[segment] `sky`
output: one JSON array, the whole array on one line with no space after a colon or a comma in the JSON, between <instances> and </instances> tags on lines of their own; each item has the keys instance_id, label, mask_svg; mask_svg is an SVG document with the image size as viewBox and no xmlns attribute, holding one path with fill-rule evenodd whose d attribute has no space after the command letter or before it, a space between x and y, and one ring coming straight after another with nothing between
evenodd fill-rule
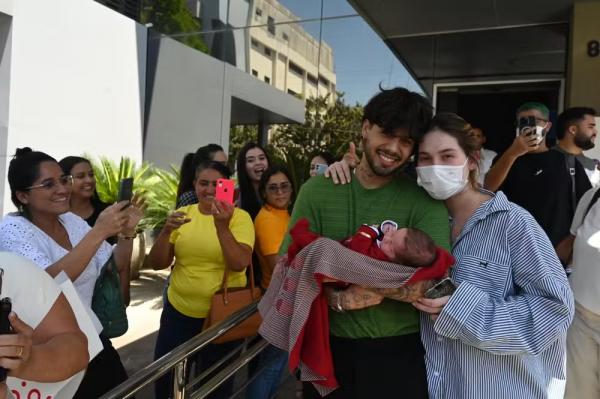
<instances>
[{"instance_id":1,"label":"sky","mask_svg":"<svg viewBox=\"0 0 600 399\"><path fill-rule=\"evenodd\" d=\"M420 88L383 41L359 15L353 17L323 21L322 32L322 39L333 49L334 65L337 81L337 90L344 92L347 103L353 104L357 102L364 105L373 95L377 93L379 84L385 88L401 86L420 92ZM284 6L301 19L308 19L319 18L321 11L321 0L278 0ZM346 0L323 0L323 17L329 17L347 15L356 15L356 11L350 6ZM308 22L301 24L303 28L317 39L319 36L320 22Z\"/></svg>"}]
</instances>

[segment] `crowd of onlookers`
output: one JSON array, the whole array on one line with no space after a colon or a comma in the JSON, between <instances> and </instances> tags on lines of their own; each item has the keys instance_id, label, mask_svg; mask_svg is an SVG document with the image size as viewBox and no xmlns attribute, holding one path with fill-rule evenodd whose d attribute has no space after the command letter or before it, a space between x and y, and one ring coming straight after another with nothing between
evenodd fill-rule
<instances>
[{"instance_id":1,"label":"crowd of onlookers","mask_svg":"<svg viewBox=\"0 0 600 399\"><path fill-rule=\"evenodd\" d=\"M381 223L421 230L456 260L449 274L456 291L436 298L424 297L433 280L386 289L377 286L378 275L370 287L344 282L343 278L323 282L322 296L329 307L325 338L337 384L327 398L407 397L412 398L596 398L600 393L598 377L600 340L600 239L599 171L597 162L582 153L592 148L597 134L594 108L580 107L565 109L553 123L547 106L529 101L515 111L515 141L501 154L485 148L485 132L452 113L434 114L430 103L420 95L400 88L380 91L364 108L359 156L354 142L341 161L325 151L314 155L307 173L312 177L299 189L285 167L273 163L264 147L250 142L239 151L236 161L237 184L233 204L217 198L217 183L232 176L224 148L211 143L183 157L175 209L166 219L146 260L154 269L169 269L154 356L156 360L204 330L213 297L225 285L231 289L246 287L251 277L267 292L273 274L284 267L291 241L288 230L303 220L316 235L340 241L353 234L362 224L372 226L374 246L385 245ZM84 337L66 300L51 278L64 274L72 281L80 301L90 312L98 280L107 264L118 276L123 304L128 305L132 246L145 207L143 198L135 196L129 201L106 205L97 196L93 168L87 159L73 156L58 161L42 152L21 147L9 164L8 177L12 201L18 210L0 221L0 246L4 279L2 295L12 297L14 312L9 319L15 334L0 335L0 366L9 369L9 375L34 381L59 381L86 369L75 398L97 398L127 379L125 369L105 330L97 328L102 350L89 361ZM273 397L286 373L290 349L270 345L250 364L251 380L244 395L252 399ZM204 374L242 344L242 340L205 346L196 357L192 376ZM171 397L173 374L165 374L155 385L156 398ZM320 397L319 381L305 380L304 398ZM210 397L228 398L234 391L233 379L220 386ZM360 254L351 253L352 265L368 276L369 265ZM549 149L545 140L553 125L559 142ZM35 298L26 296L30 285L40 286ZM253 277L246 269L254 264Z\"/></svg>"}]
</instances>

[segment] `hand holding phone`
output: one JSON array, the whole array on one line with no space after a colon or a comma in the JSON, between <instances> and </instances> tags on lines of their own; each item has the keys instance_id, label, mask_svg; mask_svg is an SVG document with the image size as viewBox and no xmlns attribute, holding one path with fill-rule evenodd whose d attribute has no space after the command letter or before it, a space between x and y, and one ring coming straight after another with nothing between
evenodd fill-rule
<instances>
[{"instance_id":1,"label":"hand holding phone","mask_svg":"<svg viewBox=\"0 0 600 399\"><path fill-rule=\"evenodd\" d=\"M127 208L130 204L130 202L133 196L133 178L125 178L120 181L119 185L119 189L118 193L117 202L128 201L128 204L123 207L123 209Z\"/></svg>"},{"instance_id":2,"label":"hand holding phone","mask_svg":"<svg viewBox=\"0 0 600 399\"><path fill-rule=\"evenodd\" d=\"M0 334L13 334L14 332L8 317L12 310L12 306L11 302L9 298L2 298L0 301ZM0 366L0 382L4 382L7 377L8 370Z\"/></svg>"},{"instance_id":3,"label":"hand holding phone","mask_svg":"<svg viewBox=\"0 0 600 399\"><path fill-rule=\"evenodd\" d=\"M229 179L217 179L215 199L225 202L233 206L233 201L235 188L234 181Z\"/></svg>"},{"instance_id":4,"label":"hand holding phone","mask_svg":"<svg viewBox=\"0 0 600 399\"><path fill-rule=\"evenodd\" d=\"M436 284L424 293L424 298L435 299L440 298L446 296L451 295L455 292L457 288L456 286L449 277L447 277Z\"/></svg>"}]
</instances>

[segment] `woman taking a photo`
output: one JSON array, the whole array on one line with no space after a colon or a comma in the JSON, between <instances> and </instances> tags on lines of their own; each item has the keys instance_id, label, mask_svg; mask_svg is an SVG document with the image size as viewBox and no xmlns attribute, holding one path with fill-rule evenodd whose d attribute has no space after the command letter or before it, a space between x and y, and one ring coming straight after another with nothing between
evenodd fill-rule
<instances>
[{"instance_id":1,"label":"woman taking a photo","mask_svg":"<svg viewBox=\"0 0 600 399\"><path fill-rule=\"evenodd\" d=\"M194 183L196 167L200 163L209 160L219 162L226 166L228 158L223 149L220 145L212 143L197 149L196 153L189 153L185 155L182 161L180 169L180 179L177 191L177 197L176 208L199 203L195 193Z\"/></svg>"},{"instance_id":2,"label":"woman taking a photo","mask_svg":"<svg viewBox=\"0 0 600 399\"><path fill-rule=\"evenodd\" d=\"M565 385L566 332L574 314L573 298L565 273L547 236L535 220L527 211L508 201L502 192L494 193L478 188L476 145L469 133L469 124L455 114L441 113L435 116L428 131L418 143L417 181L433 198L444 201L452 220L451 231L452 253L457 261L450 274L457 289L453 294L436 299L419 298L412 304L422 312L421 335L425 350L429 395L431 399L530 398L563 398Z\"/></svg>"},{"instance_id":3,"label":"woman taking a photo","mask_svg":"<svg viewBox=\"0 0 600 399\"><path fill-rule=\"evenodd\" d=\"M245 145L240 151L237 158L237 169L239 188L238 206L250 214L253 221L261 208L262 202L259 191L259 185L261 177L264 172L270 165L269 158L265 150L256 143L250 142Z\"/></svg>"},{"instance_id":4,"label":"woman taking a photo","mask_svg":"<svg viewBox=\"0 0 600 399\"><path fill-rule=\"evenodd\" d=\"M229 178L230 173L226 166L218 162L206 161L198 165L194 185L199 202L179 209L169 216L149 254L149 260L155 269L162 269L174 264L171 280L167 293L167 300L163 309L155 350L156 360L201 332L205 319L209 313L213 295L221 288L225 272L227 272L228 287L246 287L245 269L250 264L255 237L251 218L248 213L225 202L215 199L217 179ZM201 368L206 369L233 349L238 342L231 342L223 344L213 344L206 347L200 352ZM172 388L172 373L157 381L155 391L157 399L168 398ZM231 381L222 386L213 397L229 397L233 387Z\"/></svg>"},{"instance_id":5,"label":"woman taking a photo","mask_svg":"<svg viewBox=\"0 0 600 399\"><path fill-rule=\"evenodd\" d=\"M33 151L29 148L18 149L9 166L8 175L12 201L18 209L17 213L7 215L0 224L0 249L19 254L31 260L53 277L64 271L72 281L84 305L90 307L96 281L102 268L113 254L120 276L126 276L126 281L122 281L124 302L128 304L129 292L129 265L136 226L143 214L140 203L135 202L124 210L125 203L113 204L101 212L92 228L80 217L70 212L69 201L73 179L72 175L65 175L56 160L45 153ZM83 381L75 397L80 398L98 397L125 380L127 376L118 354L108 339L100 334L105 349L90 362ZM120 238L114 249L104 240L117 234Z\"/></svg>"}]
</instances>

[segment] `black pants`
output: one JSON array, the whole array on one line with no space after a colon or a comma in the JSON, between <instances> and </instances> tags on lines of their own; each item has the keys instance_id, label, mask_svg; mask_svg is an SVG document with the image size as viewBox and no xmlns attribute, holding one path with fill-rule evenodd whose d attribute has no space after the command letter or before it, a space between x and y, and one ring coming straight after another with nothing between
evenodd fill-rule
<instances>
[{"instance_id":1,"label":"black pants","mask_svg":"<svg viewBox=\"0 0 600 399\"><path fill-rule=\"evenodd\" d=\"M402 336L372 339L350 339L331 336L330 340L336 379L341 386L326 397L328 399L371 399L375 398L414 399L424 399L428 398L424 353L419 333ZM303 399L320 399L321 397L311 383L303 383Z\"/></svg>"},{"instance_id":2,"label":"black pants","mask_svg":"<svg viewBox=\"0 0 600 399\"><path fill-rule=\"evenodd\" d=\"M98 398L123 382L128 378L127 374L118 353L112 345L110 340L102 335L99 335L103 345L103 350L89 363L83 379L73 399L87 399Z\"/></svg>"},{"instance_id":3,"label":"black pants","mask_svg":"<svg viewBox=\"0 0 600 399\"><path fill-rule=\"evenodd\" d=\"M156 342L154 360L158 359L175 348L191 339L202 331L203 324L205 320L204 318L194 318L184 315L175 309L168 300L164 304L160 322L160 326ZM198 369L202 371L206 370L219 361L238 346L241 345L242 341L233 341L221 344L209 344L200 351L195 361L199 362ZM166 399L171 397L173 386L173 372L169 372L155 382L155 399ZM207 397L211 399L217 399L228 398L232 395L234 388L234 382L233 378L229 378L216 390ZM189 374L190 368L187 369Z\"/></svg>"}]
</instances>

